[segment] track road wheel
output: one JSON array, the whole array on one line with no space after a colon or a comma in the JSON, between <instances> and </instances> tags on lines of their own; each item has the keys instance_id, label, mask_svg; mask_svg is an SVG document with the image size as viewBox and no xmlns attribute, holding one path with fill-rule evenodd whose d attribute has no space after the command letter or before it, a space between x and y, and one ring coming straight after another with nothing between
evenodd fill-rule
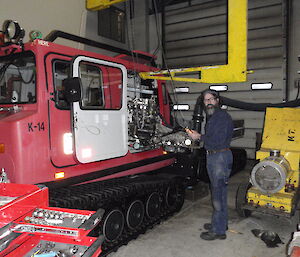
<instances>
[{"instance_id":1,"label":"track road wheel","mask_svg":"<svg viewBox=\"0 0 300 257\"><path fill-rule=\"evenodd\" d=\"M172 185L171 185L167 188L166 195L166 203L169 208L173 207L176 203L178 195L176 186Z\"/></svg>"},{"instance_id":2,"label":"track road wheel","mask_svg":"<svg viewBox=\"0 0 300 257\"><path fill-rule=\"evenodd\" d=\"M138 227L142 223L144 216L145 211L144 210L144 206L141 200L134 200L129 206L126 213L126 221L128 228L133 230L134 229Z\"/></svg>"},{"instance_id":3,"label":"track road wheel","mask_svg":"<svg viewBox=\"0 0 300 257\"><path fill-rule=\"evenodd\" d=\"M251 185L250 183L243 183L239 185L236 194L236 210L240 217L248 217L251 215L251 211L246 209L243 209L242 207L246 202L246 197L248 189L252 186Z\"/></svg>"},{"instance_id":4,"label":"track road wheel","mask_svg":"<svg viewBox=\"0 0 300 257\"><path fill-rule=\"evenodd\" d=\"M153 218L157 216L160 212L160 205L161 207L160 197L158 193L156 192L154 192L150 194L151 195L147 198L146 205L146 214L148 218Z\"/></svg>"},{"instance_id":5,"label":"track road wheel","mask_svg":"<svg viewBox=\"0 0 300 257\"><path fill-rule=\"evenodd\" d=\"M185 189L183 185L181 184L177 186L178 192L178 196L176 206L176 210L174 211L180 211L184 203L185 199Z\"/></svg>"},{"instance_id":6,"label":"track road wheel","mask_svg":"<svg viewBox=\"0 0 300 257\"><path fill-rule=\"evenodd\" d=\"M119 238L123 231L124 225L124 216L121 210L117 209L112 209L112 210L108 212L105 216L103 224L103 234L107 242L112 242Z\"/></svg>"},{"instance_id":7,"label":"track road wheel","mask_svg":"<svg viewBox=\"0 0 300 257\"><path fill-rule=\"evenodd\" d=\"M184 203L185 193L183 186L179 184L170 185L167 189L166 194L165 200L166 198L166 205L167 205L169 209L174 208L175 208L175 211L179 211L182 207L183 203Z\"/></svg>"}]
</instances>

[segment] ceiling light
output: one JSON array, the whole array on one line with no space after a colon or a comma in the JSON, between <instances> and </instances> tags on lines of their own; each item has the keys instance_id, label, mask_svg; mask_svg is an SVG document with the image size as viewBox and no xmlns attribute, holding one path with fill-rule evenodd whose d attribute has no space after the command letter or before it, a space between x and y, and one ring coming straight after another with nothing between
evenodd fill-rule
<instances>
[{"instance_id":1,"label":"ceiling light","mask_svg":"<svg viewBox=\"0 0 300 257\"><path fill-rule=\"evenodd\" d=\"M228 90L228 86L226 85L211 85L209 88L209 89L219 91L227 91Z\"/></svg>"},{"instance_id":2,"label":"ceiling light","mask_svg":"<svg viewBox=\"0 0 300 257\"><path fill-rule=\"evenodd\" d=\"M268 90L272 89L273 84L270 82L268 83L252 83L251 85L251 89L254 90Z\"/></svg>"}]
</instances>

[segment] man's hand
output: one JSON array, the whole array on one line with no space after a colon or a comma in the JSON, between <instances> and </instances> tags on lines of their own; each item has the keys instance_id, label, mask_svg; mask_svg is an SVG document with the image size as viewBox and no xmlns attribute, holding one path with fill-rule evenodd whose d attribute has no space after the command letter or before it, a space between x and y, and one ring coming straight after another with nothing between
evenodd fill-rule
<instances>
[{"instance_id":1,"label":"man's hand","mask_svg":"<svg viewBox=\"0 0 300 257\"><path fill-rule=\"evenodd\" d=\"M200 135L197 131L188 129L187 127L185 130L188 135L194 140L199 140L201 137L201 133Z\"/></svg>"}]
</instances>

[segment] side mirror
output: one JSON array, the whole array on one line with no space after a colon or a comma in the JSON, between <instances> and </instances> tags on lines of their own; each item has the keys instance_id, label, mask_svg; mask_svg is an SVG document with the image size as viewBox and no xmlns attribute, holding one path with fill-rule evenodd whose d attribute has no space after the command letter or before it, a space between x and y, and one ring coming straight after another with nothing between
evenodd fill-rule
<instances>
[{"instance_id":1,"label":"side mirror","mask_svg":"<svg viewBox=\"0 0 300 257\"><path fill-rule=\"evenodd\" d=\"M62 85L64 89L64 91L63 89L65 99L70 103L77 102L81 100L81 90L82 86L81 79L77 77L73 77L75 78L68 78L63 80Z\"/></svg>"}]
</instances>

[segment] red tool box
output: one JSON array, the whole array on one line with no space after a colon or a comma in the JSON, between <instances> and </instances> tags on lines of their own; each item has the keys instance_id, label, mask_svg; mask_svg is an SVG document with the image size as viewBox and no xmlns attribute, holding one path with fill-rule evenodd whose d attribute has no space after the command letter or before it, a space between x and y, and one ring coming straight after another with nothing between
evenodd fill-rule
<instances>
[{"instance_id":1,"label":"red tool box","mask_svg":"<svg viewBox=\"0 0 300 257\"><path fill-rule=\"evenodd\" d=\"M69 257L74 256L93 257L98 256L101 252L101 245L104 239L102 236L96 237L88 236L92 229L101 221L104 211L101 209L96 212L92 211L48 207L48 187L34 185L14 184L6 183L8 184L0 184L0 257L4 256L13 257L27 256L44 257Z\"/></svg>"}]
</instances>

